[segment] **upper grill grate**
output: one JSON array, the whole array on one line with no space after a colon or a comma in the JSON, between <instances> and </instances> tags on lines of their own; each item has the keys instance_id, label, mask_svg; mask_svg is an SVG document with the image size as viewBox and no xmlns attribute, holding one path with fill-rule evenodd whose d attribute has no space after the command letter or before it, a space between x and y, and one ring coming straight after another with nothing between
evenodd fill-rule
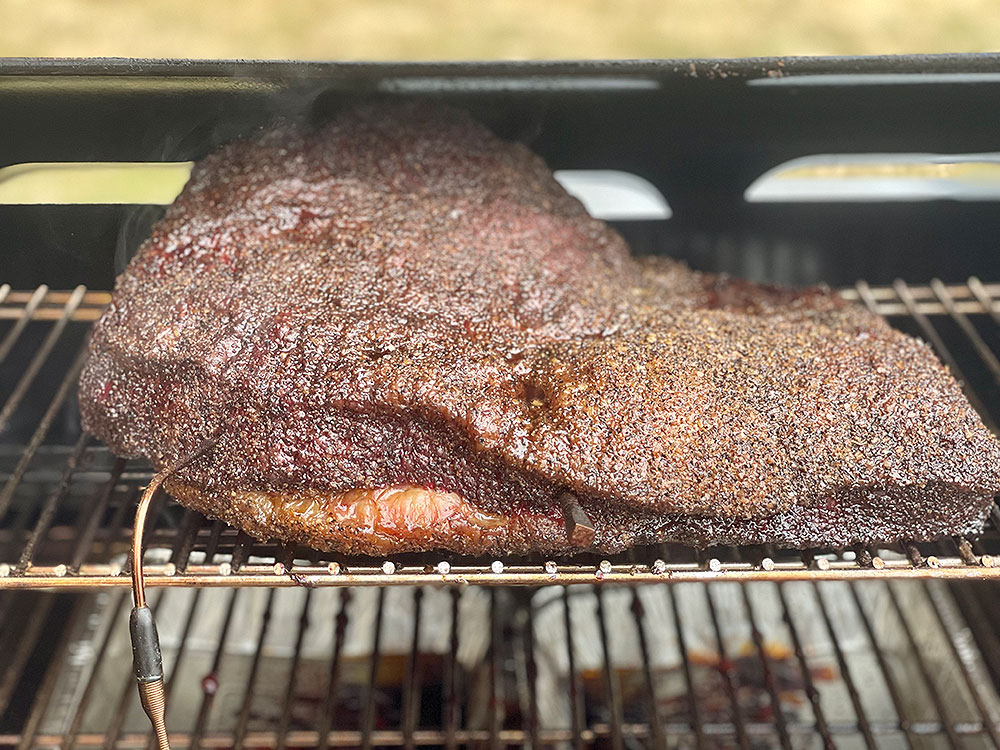
<instances>
[{"instance_id":1,"label":"upper grill grate","mask_svg":"<svg viewBox=\"0 0 1000 750\"><path fill-rule=\"evenodd\" d=\"M76 382L85 357L87 332L111 296L85 289L17 291L0 284L0 588L128 586L130 572L125 560L137 496L152 474L144 462L120 460L80 431L75 400ZM147 581L149 586L375 586L434 583L476 583L492 585L528 585L609 582L916 577L1000 578L1000 509L994 508L989 530L978 540L956 538L933 544L904 544L894 549L813 550L805 553L765 548L716 548L700 552L671 544L641 549L607 559L592 555L550 560L542 558L474 559L445 555L404 555L385 560L332 556L288 545L260 544L224 524L209 521L161 497L150 516L156 520L147 532ZM995 407L1000 399L1000 284L985 284L974 278L963 284L913 286L900 281L889 287L871 287L863 282L843 292L906 331L928 340L964 385L971 402L994 431L1000 416Z\"/></svg>"}]
</instances>

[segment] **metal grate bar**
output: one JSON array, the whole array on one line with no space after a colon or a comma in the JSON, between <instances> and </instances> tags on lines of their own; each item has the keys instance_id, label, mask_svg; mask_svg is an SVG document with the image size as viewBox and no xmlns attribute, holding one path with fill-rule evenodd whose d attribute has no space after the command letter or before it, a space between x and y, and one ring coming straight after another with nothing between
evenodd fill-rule
<instances>
[{"instance_id":1,"label":"metal grate bar","mask_svg":"<svg viewBox=\"0 0 1000 750\"><path fill-rule=\"evenodd\" d=\"M65 467L57 489L53 492L45 502L34 529L24 547L20 558L13 572L15 576L23 575L29 567L36 548L44 533L48 530L55 516L57 504L69 489L70 480L77 466L89 439L87 435L81 434Z\"/></svg>"},{"instance_id":2,"label":"metal grate bar","mask_svg":"<svg viewBox=\"0 0 1000 750\"><path fill-rule=\"evenodd\" d=\"M648 714L651 725L653 747L657 750L665 750L666 744L662 731L662 725L651 665L651 654L647 640L646 632L645 611L640 596L639 587L633 587L632 592L631 610L635 621L635 625L638 638Z\"/></svg>"},{"instance_id":3,"label":"metal grate bar","mask_svg":"<svg viewBox=\"0 0 1000 750\"><path fill-rule=\"evenodd\" d=\"M338 612L334 620L334 645L327 677L327 684L324 696L323 709L320 715L321 724L319 728L320 736L319 750L326 750L331 726L334 706L336 701L339 684L341 657L349 618L348 608L350 604L352 595L349 589L342 589L340 593Z\"/></svg>"},{"instance_id":4,"label":"metal grate bar","mask_svg":"<svg viewBox=\"0 0 1000 750\"><path fill-rule=\"evenodd\" d=\"M760 661L763 675L764 683L772 705L774 721L783 750L792 750L792 742L776 685L773 670L763 637L757 622L752 602L745 585L740 588L751 631L751 636Z\"/></svg>"},{"instance_id":5,"label":"metal grate bar","mask_svg":"<svg viewBox=\"0 0 1000 750\"><path fill-rule=\"evenodd\" d=\"M45 338L26 368L14 388L0 409L0 433L7 425L10 418L19 405L61 336L73 313L79 305L86 289L84 286L78 286L64 306L62 314Z\"/></svg>"},{"instance_id":6,"label":"metal grate bar","mask_svg":"<svg viewBox=\"0 0 1000 750\"><path fill-rule=\"evenodd\" d=\"M812 708L817 730L822 740L825 750L835 750L835 745L821 704L819 691L816 689L798 630L787 601L784 584L777 584L776 588L778 597L782 608L783 619L788 627L792 642L793 648L804 683L805 692Z\"/></svg>"},{"instance_id":7,"label":"metal grate bar","mask_svg":"<svg viewBox=\"0 0 1000 750\"><path fill-rule=\"evenodd\" d=\"M216 556L222 534L225 525L220 521L213 521L210 531L209 538L206 544L205 553L205 563L212 564ZM189 560L185 560L184 568L180 571L185 572Z\"/></svg>"},{"instance_id":8,"label":"metal grate bar","mask_svg":"<svg viewBox=\"0 0 1000 750\"><path fill-rule=\"evenodd\" d=\"M172 664L169 668L165 668L166 677L165 688L165 698L168 711L172 704L172 696L177 683L177 677L190 641L189 637L197 616L199 604L202 600L203 590L195 589L182 632L178 648ZM156 745L156 737L152 730L148 733L147 750L152 750Z\"/></svg>"},{"instance_id":9,"label":"metal grate bar","mask_svg":"<svg viewBox=\"0 0 1000 750\"><path fill-rule=\"evenodd\" d=\"M841 676L844 681L859 728L863 736L866 747L870 750L876 750L876 745L867 716L850 669L839 641L836 636L830 614L818 585L813 584L812 588L824 625L826 634L832 646Z\"/></svg>"},{"instance_id":10,"label":"metal grate bar","mask_svg":"<svg viewBox=\"0 0 1000 750\"><path fill-rule=\"evenodd\" d=\"M244 565L240 574L233 574L229 563L211 566L191 563L182 575L171 564L153 563L143 566L147 588L172 587L265 587L269 588L310 587L370 587L441 584L500 586L539 586L553 583L553 578L541 568L524 570L528 566L513 566L500 576L474 568L442 577L417 571L384 576L379 569L351 565L349 574L329 575L326 567L296 566L293 571L274 572L274 563ZM745 582L765 580L776 581L870 580L903 579L913 580L934 579L1000 579L1000 562L995 551L983 555L989 563L970 570L960 558L942 558L937 567L914 568L906 559L883 559L883 567L864 568L851 561L834 561L822 570L811 570L794 563L786 567L778 564L769 570L745 564L719 562L713 571L692 565L671 570L658 570L655 562L632 570L627 566L617 566L603 576L605 583L643 584L650 583L712 582L720 579ZM127 587L130 583L123 578L118 563L82 564L76 577L66 576L61 565L32 565L23 576L10 576L10 567L0 567L0 587L13 589L46 588L65 590L120 586ZM595 578L587 566L561 571L556 582L572 585L592 584Z\"/></svg>"},{"instance_id":11,"label":"metal grate bar","mask_svg":"<svg viewBox=\"0 0 1000 750\"><path fill-rule=\"evenodd\" d=\"M91 504L92 509L87 515L83 516L84 525L77 535L77 542L68 569L69 574L77 574L95 540L101 520L108 506L115 487L125 467L125 461L121 459L116 459L110 475L110 479L99 491L99 497L96 503ZM120 507L126 507L123 502Z\"/></svg>"},{"instance_id":12,"label":"metal grate bar","mask_svg":"<svg viewBox=\"0 0 1000 750\"><path fill-rule=\"evenodd\" d=\"M449 649L446 655L446 663L443 683L444 707L445 747L451 750L457 747L458 739L458 689L458 663L460 598L462 593L457 589L451 589L451 595Z\"/></svg>"},{"instance_id":13,"label":"metal grate bar","mask_svg":"<svg viewBox=\"0 0 1000 750\"><path fill-rule=\"evenodd\" d=\"M9 620L9 612L14 602L15 592L9 591L0 592L0 623L7 623ZM12 647L11 645L16 639L15 629L8 626L0 630L0 654L10 653ZM14 680L6 672L10 670L9 663L5 668L5 674L0 679L0 683L7 679ZM0 703L0 717L6 708L6 700Z\"/></svg>"},{"instance_id":14,"label":"metal grate bar","mask_svg":"<svg viewBox=\"0 0 1000 750\"><path fill-rule=\"evenodd\" d=\"M700 750L706 747L706 742L699 704L696 698L695 685L689 655L689 649L686 639L676 595L672 586L668 586L667 590L673 618L673 622L681 655L684 681L686 688L690 724L693 729L695 738L695 746Z\"/></svg>"},{"instance_id":15,"label":"metal grate bar","mask_svg":"<svg viewBox=\"0 0 1000 750\"><path fill-rule=\"evenodd\" d=\"M978 684L971 671L967 662L967 657L960 650L955 640L958 627L956 624L948 625L944 609L942 592L936 586L929 586L929 599L942 633L942 637L947 643L954 660L959 666L972 699L980 718L982 726L996 747L1000 749L1000 738L995 721L991 716L983 701L981 693L983 689L981 677Z\"/></svg>"},{"instance_id":16,"label":"metal grate bar","mask_svg":"<svg viewBox=\"0 0 1000 750\"><path fill-rule=\"evenodd\" d=\"M362 724L361 729L362 733L361 750L369 750L372 746L372 735L374 728L376 705L376 695L378 687L378 672L379 660L383 643L382 635L386 592L386 588L378 588L374 626L372 653L370 663L367 698L364 703Z\"/></svg>"},{"instance_id":17,"label":"metal grate bar","mask_svg":"<svg viewBox=\"0 0 1000 750\"><path fill-rule=\"evenodd\" d=\"M102 552L105 557L111 556L114 552L114 542L125 534L127 519L127 512L135 506L142 491L137 487L132 487L127 494L121 497L116 507L105 538ZM110 575L124 573L125 571L113 565L107 570ZM77 568L77 572L83 567L81 563Z\"/></svg>"},{"instance_id":18,"label":"metal grate bar","mask_svg":"<svg viewBox=\"0 0 1000 750\"><path fill-rule=\"evenodd\" d=\"M249 554L250 547L253 540L244 532L240 531L235 542L230 567L231 572L234 574L240 573Z\"/></svg>"},{"instance_id":19,"label":"metal grate bar","mask_svg":"<svg viewBox=\"0 0 1000 750\"><path fill-rule=\"evenodd\" d=\"M708 607L711 624L720 661L720 671L730 707L730 714L733 724L738 744L741 750L749 750L750 745L736 691L736 679L734 667L727 650L720 626L717 608L712 592L718 589L718 585L705 586L705 595Z\"/></svg>"},{"instance_id":20,"label":"metal grate bar","mask_svg":"<svg viewBox=\"0 0 1000 750\"><path fill-rule=\"evenodd\" d=\"M32 747L40 723L57 688L60 674L62 670L69 646L69 638L62 638L57 641L55 652L50 660L43 680L34 697L31 709L23 728L21 737L16 750L27 750ZM73 607L67 626L67 631L71 632L84 612L83 602L77 602Z\"/></svg>"},{"instance_id":21,"label":"metal grate bar","mask_svg":"<svg viewBox=\"0 0 1000 750\"><path fill-rule=\"evenodd\" d=\"M2 363L18 340L30 321L34 318L37 309L48 292L48 287L43 285L35 290L26 301L25 308L14 310L16 322L0 342L0 363ZM4 302L16 302L18 294L5 294Z\"/></svg>"},{"instance_id":22,"label":"metal grate bar","mask_svg":"<svg viewBox=\"0 0 1000 750\"><path fill-rule=\"evenodd\" d=\"M537 677L538 671L534 648L534 609L529 595L528 600L522 608L524 619L520 632L525 666L523 679L527 689L525 699L526 705L523 713L527 716L528 736L528 741L525 746L531 750L539 750L539 730L537 684Z\"/></svg>"},{"instance_id":23,"label":"metal grate bar","mask_svg":"<svg viewBox=\"0 0 1000 750\"><path fill-rule=\"evenodd\" d=\"M185 509L176 537L177 542L175 546L169 562L182 572L186 570L195 542L197 533L202 522L201 516L192 510Z\"/></svg>"},{"instance_id":24,"label":"metal grate bar","mask_svg":"<svg viewBox=\"0 0 1000 750\"><path fill-rule=\"evenodd\" d=\"M50 594L43 594L39 605L33 608L24 629L19 635L16 644L10 644L5 641L2 645L14 655L0 676L0 716L6 710L16 687L23 674L26 665L42 634L43 627L48 619L55 598Z\"/></svg>"},{"instance_id":25,"label":"metal grate bar","mask_svg":"<svg viewBox=\"0 0 1000 750\"><path fill-rule=\"evenodd\" d=\"M403 694L403 717L404 749L409 750L415 748L413 737L418 723L420 692L421 688L419 655L420 651L420 633L422 606L424 593L422 587L415 587L413 591L413 619L414 623L411 644L406 673L406 683Z\"/></svg>"},{"instance_id":26,"label":"metal grate bar","mask_svg":"<svg viewBox=\"0 0 1000 750\"><path fill-rule=\"evenodd\" d=\"M579 673L577 670L571 620L569 588L562 586L562 595L565 635L565 643L567 655L570 711L571 721L571 734L574 750L583 750L582 728L583 721L582 692Z\"/></svg>"},{"instance_id":27,"label":"metal grate bar","mask_svg":"<svg viewBox=\"0 0 1000 750\"><path fill-rule=\"evenodd\" d=\"M971 544L968 539L961 537L957 537L953 540L959 552L961 559L968 565L978 565L979 563L975 555ZM942 544L940 548L943 554L947 554L947 550L946 546Z\"/></svg>"},{"instance_id":28,"label":"metal grate bar","mask_svg":"<svg viewBox=\"0 0 1000 750\"><path fill-rule=\"evenodd\" d=\"M0 492L0 519L5 515L15 490L20 483L28 467L43 443L60 409L71 391L75 386L86 357L87 349L83 347L79 353L75 362L68 370L57 391L37 426L17 465L12 474Z\"/></svg>"},{"instance_id":29,"label":"metal grate bar","mask_svg":"<svg viewBox=\"0 0 1000 750\"><path fill-rule=\"evenodd\" d=\"M961 745L953 724L950 720L941 695L931 673L922 651L917 644L908 616L901 606L893 586L887 582L884 587L888 592L890 602L909 644L911 653L916 657L914 663L918 666L923 684L926 688L932 700L950 746L957 748Z\"/></svg>"},{"instance_id":30,"label":"metal grate bar","mask_svg":"<svg viewBox=\"0 0 1000 750\"><path fill-rule=\"evenodd\" d=\"M985 285L975 276L969 278L968 283L968 287L970 291L982 308L992 319L995 324L1000 325L1000 305L992 298L995 296L1000 296L1000 289L997 289L997 285Z\"/></svg>"},{"instance_id":31,"label":"metal grate bar","mask_svg":"<svg viewBox=\"0 0 1000 750\"><path fill-rule=\"evenodd\" d=\"M252 664L244 693L241 707L234 737L234 750L241 750L245 747L250 713L254 693L258 677L264 644L271 623L272 609L275 597L275 589L269 589L267 601L261 622L256 643L256 647L253 653Z\"/></svg>"},{"instance_id":32,"label":"metal grate bar","mask_svg":"<svg viewBox=\"0 0 1000 750\"><path fill-rule=\"evenodd\" d=\"M853 290L842 290L841 294L849 299L853 299L862 302L869 311L877 315L882 313L874 290L863 280L858 280ZM904 305L903 314L907 312Z\"/></svg>"},{"instance_id":33,"label":"metal grate bar","mask_svg":"<svg viewBox=\"0 0 1000 750\"><path fill-rule=\"evenodd\" d=\"M288 676L286 690L282 704L283 706L278 732L278 741L277 750L285 750L291 718L293 703L301 659L303 640L309 626L309 609L312 593L311 589L306 589L298 622L298 626L292 659Z\"/></svg>"},{"instance_id":34,"label":"metal grate bar","mask_svg":"<svg viewBox=\"0 0 1000 750\"><path fill-rule=\"evenodd\" d=\"M203 736L207 720L213 704L218 688L221 665L223 654L239 595L239 590L233 590L229 598L229 602L210 670L208 674L201 681L202 699L194 728L192 732L190 741L192 750L198 750Z\"/></svg>"},{"instance_id":35,"label":"metal grate bar","mask_svg":"<svg viewBox=\"0 0 1000 750\"><path fill-rule=\"evenodd\" d=\"M77 744L77 738L83 718L85 708L89 705L91 698L97 686L97 679L100 668L104 661L115 630L116 624L121 622L128 596L127 591L121 590L114 593L114 603L110 609L111 615L108 619L108 624L92 663L91 670L70 724L59 745L67 750L74 750Z\"/></svg>"},{"instance_id":36,"label":"metal grate bar","mask_svg":"<svg viewBox=\"0 0 1000 750\"><path fill-rule=\"evenodd\" d=\"M918 309L910 288L903 280L897 279L892 286L910 315L917 323L923 334L932 345L938 355L948 367L961 386L969 402L981 416L986 426L996 433L997 429L978 393L969 386L969 382L951 351L925 314Z\"/></svg>"},{"instance_id":37,"label":"metal grate bar","mask_svg":"<svg viewBox=\"0 0 1000 750\"><path fill-rule=\"evenodd\" d=\"M975 630L975 640L989 672L995 675L1000 673L1000 636L993 625L1000 620L1000 614L986 610L996 597L980 597L981 590L977 587L970 589L968 585L963 583L956 583L949 587L962 610L969 627Z\"/></svg>"},{"instance_id":38,"label":"metal grate bar","mask_svg":"<svg viewBox=\"0 0 1000 750\"><path fill-rule=\"evenodd\" d=\"M901 697L901 692L886 660L884 652L876 636L874 627L869 614L862 602L857 587L848 585L847 589L851 595L856 609L859 614L867 637L878 664L881 676L884 681L897 716L899 720L899 727L904 733L909 747L913 747L915 735L912 720L909 716Z\"/></svg>"},{"instance_id":39,"label":"metal grate bar","mask_svg":"<svg viewBox=\"0 0 1000 750\"><path fill-rule=\"evenodd\" d=\"M602 588L598 586L595 590L597 606L597 621L599 630L605 694L607 699L610 716L612 750L624 750L624 739L622 731L623 719L619 680L611 660L606 616Z\"/></svg>"},{"instance_id":40,"label":"metal grate bar","mask_svg":"<svg viewBox=\"0 0 1000 750\"><path fill-rule=\"evenodd\" d=\"M489 650L489 703L488 708L489 730L489 744L490 750L499 750L499 734L504 724L504 699L502 657L503 643L502 622L497 604L498 592L492 588L489 593L490 600L491 640Z\"/></svg>"},{"instance_id":41,"label":"metal grate bar","mask_svg":"<svg viewBox=\"0 0 1000 750\"><path fill-rule=\"evenodd\" d=\"M933 279L930 284L931 288L942 303L951 318L955 321L972 344L980 358L986 365L996 383L1000 386L1000 362L970 321L966 314L958 309L954 300L946 286L937 279Z\"/></svg>"}]
</instances>

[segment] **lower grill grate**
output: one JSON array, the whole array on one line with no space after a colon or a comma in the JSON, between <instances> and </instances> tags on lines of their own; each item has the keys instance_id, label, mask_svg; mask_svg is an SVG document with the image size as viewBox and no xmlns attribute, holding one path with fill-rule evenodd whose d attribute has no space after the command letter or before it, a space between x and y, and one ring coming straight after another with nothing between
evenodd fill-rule
<instances>
[{"instance_id":1,"label":"lower grill grate","mask_svg":"<svg viewBox=\"0 0 1000 750\"><path fill-rule=\"evenodd\" d=\"M401 587L366 589L163 589L154 596L165 656L171 741L175 748L547 746L576 747L986 747L1000 739L1000 701L945 583L867 582L710 583L628 587L614 585L517 589L470 587ZM128 591L108 590L80 597L23 728L0 734L0 745L27 748L147 748L152 738L133 689L126 622ZM11 610L2 622L29 649L39 633L11 621ZM49 612L56 593L33 594L36 611Z\"/></svg>"}]
</instances>

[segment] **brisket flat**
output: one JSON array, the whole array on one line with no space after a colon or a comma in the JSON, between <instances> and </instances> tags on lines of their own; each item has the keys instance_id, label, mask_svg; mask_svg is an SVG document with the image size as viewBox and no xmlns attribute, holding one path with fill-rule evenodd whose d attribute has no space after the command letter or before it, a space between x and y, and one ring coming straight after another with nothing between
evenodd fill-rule
<instances>
[{"instance_id":1,"label":"brisket flat","mask_svg":"<svg viewBox=\"0 0 1000 750\"><path fill-rule=\"evenodd\" d=\"M144 456L159 468L174 463L213 439L214 447L170 477L166 487L180 502L250 532L336 551L379 554L436 548L468 553L568 552L575 549L564 528L565 499L574 497L596 527L595 547L608 551L665 540L698 544L772 543L802 547L888 542L979 532L1000 484L1000 448L930 348L828 290L789 291L694 272L673 261L632 258L623 240L561 189L543 162L522 145L503 142L460 112L415 105L371 105L351 109L317 132L287 124L225 147L197 164L190 182L117 282L112 303L95 328L79 391L84 426L121 456Z\"/></svg>"}]
</instances>

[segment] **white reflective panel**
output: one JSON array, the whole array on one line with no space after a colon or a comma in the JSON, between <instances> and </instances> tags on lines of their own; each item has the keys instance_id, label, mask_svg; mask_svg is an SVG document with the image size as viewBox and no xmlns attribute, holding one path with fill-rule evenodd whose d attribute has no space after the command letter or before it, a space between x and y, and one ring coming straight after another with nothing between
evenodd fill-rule
<instances>
[{"instance_id":1,"label":"white reflective panel","mask_svg":"<svg viewBox=\"0 0 1000 750\"><path fill-rule=\"evenodd\" d=\"M577 198L594 218L605 220L646 220L669 219L673 214L665 198L653 184L641 177L630 173L616 170L556 170L554 176L567 192Z\"/></svg>"},{"instance_id":2,"label":"white reflective panel","mask_svg":"<svg viewBox=\"0 0 1000 750\"><path fill-rule=\"evenodd\" d=\"M193 162L36 162L11 165L0 169L0 204L132 204L167 205L173 202L189 178ZM581 201L591 215L601 219L637 220L670 218L671 210L661 193L648 181L633 174L614 170L563 170L555 172L555 177L569 193Z\"/></svg>"},{"instance_id":3,"label":"white reflective panel","mask_svg":"<svg viewBox=\"0 0 1000 750\"><path fill-rule=\"evenodd\" d=\"M981 201L1000 200L1000 152L972 154L885 153L865 154L817 154L790 160L766 172L749 186L745 192L747 202L903 202L936 200Z\"/></svg>"},{"instance_id":4,"label":"white reflective panel","mask_svg":"<svg viewBox=\"0 0 1000 750\"><path fill-rule=\"evenodd\" d=\"M0 204L132 204L165 205L172 203L188 180L193 162L36 162L11 165L0 169Z\"/></svg>"}]
</instances>

